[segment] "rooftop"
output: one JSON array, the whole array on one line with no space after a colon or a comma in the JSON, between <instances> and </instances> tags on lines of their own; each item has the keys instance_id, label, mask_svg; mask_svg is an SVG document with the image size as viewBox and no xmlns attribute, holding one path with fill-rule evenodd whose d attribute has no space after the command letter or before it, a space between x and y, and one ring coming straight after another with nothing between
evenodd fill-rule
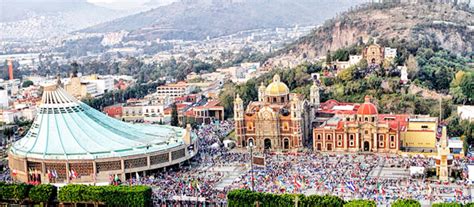
<instances>
[{"instance_id":1,"label":"rooftop","mask_svg":"<svg viewBox=\"0 0 474 207\"><path fill-rule=\"evenodd\" d=\"M78 159L91 159L117 157L127 156L141 154L163 150L183 144L184 129L168 126L158 126L126 123L109 117L104 114L77 100L60 87L48 86L44 90L42 101L35 120L26 136L14 143L10 152L16 156L41 159L59 159L63 160Z\"/></svg>"}]
</instances>

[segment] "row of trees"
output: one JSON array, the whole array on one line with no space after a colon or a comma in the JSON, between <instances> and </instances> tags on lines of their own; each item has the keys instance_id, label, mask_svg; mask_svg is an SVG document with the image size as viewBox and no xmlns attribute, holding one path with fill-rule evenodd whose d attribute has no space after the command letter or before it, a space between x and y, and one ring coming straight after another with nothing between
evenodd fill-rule
<instances>
[{"instance_id":1,"label":"row of trees","mask_svg":"<svg viewBox=\"0 0 474 207\"><path fill-rule=\"evenodd\" d=\"M377 206L375 201L371 200L356 200L346 201L339 197L330 195L326 195L322 196L318 195L314 195L306 196L302 194L273 194L269 193L255 192L248 190L239 189L230 191L227 196L228 200L228 206L231 207L249 206L291 207L295 206L306 207L324 207L328 206L335 207L373 207ZM420 202L410 199L399 199L390 204L393 207L421 207ZM474 203L471 203L463 205L459 203L437 203L432 205L435 207L459 207L466 206L470 207L474 206Z\"/></svg>"},{"instance_id":2,"label":"row of trees","mask_svg":"<svg viewBox=\"0 0 474 207\"><path fill-rule=\"evenodd\" d=\"M18 184L8 184L0 181L0 200L5 201L12 202L20 204L26 202L27 200L31 202L40 203L45 203L52 202L55 198L57 194L57 190L55 186L48 184L43 184L34 186L32 185L22 183Z\"/></svg>"},{"instance_id":3,"label":"row of trees","mask_svg":"<svg viewBox=\"0 0 474 207\"><path fill-rule=\"evenodd\" d=\"M104 204L108 206L120 206L135 207L151 206L152 202L151 198L152 194L151 188L147 186L100 186L78 185L74 184L61 187L59 193L55 186L48 184L32 185L21 183L20 184L14 183L15 184L0 183L0 198L3 202L20 204L27 203L33 203L46 205L53 202L72 203L85 203Z\"/></svg>"}]
</instances>

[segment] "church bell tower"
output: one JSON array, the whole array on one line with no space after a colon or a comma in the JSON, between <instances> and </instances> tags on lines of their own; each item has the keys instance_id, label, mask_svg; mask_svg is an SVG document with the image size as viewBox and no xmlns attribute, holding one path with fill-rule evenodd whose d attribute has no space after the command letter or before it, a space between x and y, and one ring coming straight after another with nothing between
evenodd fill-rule
<instances>
[{"instance_id":1,"label":"church bell tower","mask_svg":"<svg viewBox=\"0 0 474 207\"><path fill-rule=\"evenodd\" d=\"M292 148L295 149L302 147L303 136L303 132L302 127L303 127L302 112L303 114L302 108L302 104L300 100L297 96L298 95L294 94L290 103L290 111L292 126Z\"/></svg>"},{"instance_id":2,"label":"church bell tower","mask_svg":"<svg viewBox=\"0 0 474 207\"><path fill-rule=\"evenodd\" d=\"M237 145L240 147L243 147L244 135L244 114L243 101L238 94L237 95L234 101L234 111L235 129L235 133L237 141Z\"/></svg>"}]
</instances>

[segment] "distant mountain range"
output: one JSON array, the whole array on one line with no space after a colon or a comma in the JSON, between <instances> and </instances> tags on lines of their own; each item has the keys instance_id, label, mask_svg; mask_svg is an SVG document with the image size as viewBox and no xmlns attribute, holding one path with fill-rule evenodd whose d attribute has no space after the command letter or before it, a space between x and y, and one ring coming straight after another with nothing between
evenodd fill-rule
<instances>
[{"instance_id":1,"label":"distant mountain range","mask_svg":"<svg viewBox=\"0 0 474 207\"><path fill-rule=\"evenodd\" d=\"M79 32L100 33L111 32L125 30L130 32L128 38L137 40L174 39L198 40L208 37L215 37L235 33L239 31L263 28L290 27L297 25L316 25L333 16L367 0L256 0L181 0L181 1L144 12L117 19L90 27Z\"/></svg>"},{"instance_id":2,"label":"distant mountain range","mask_svg":"<svg viewBox=\"0 0 474 207\"><path fill-rule=\"evenodd\" d=\"M2 32L0 32L0 39L41 39L66 34L70 32L84 28L120 17L124 16L124 12L120 12L108 9L91 4L84 0L0 0L0 28L2 28Z\"/></svg>"}]
</instances>

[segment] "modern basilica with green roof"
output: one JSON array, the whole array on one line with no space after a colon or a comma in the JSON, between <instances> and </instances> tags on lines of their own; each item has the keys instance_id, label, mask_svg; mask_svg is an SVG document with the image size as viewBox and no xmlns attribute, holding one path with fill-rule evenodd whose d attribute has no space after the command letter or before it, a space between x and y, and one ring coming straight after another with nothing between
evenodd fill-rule
<instances>
[{"instance_id":1,"label":"modern basilica with green roof","mask_svg":"<svg viewBox=\"0 0 474 207\"><path fill-rule=\"evenodd\" d=\"M176 127L157 125L135 124L127 123L111 118L76 99L57 84L45 86L41 102L38 108L38 113L27 135L14 143L10 149L8 156L10 169L15 180L25 182L60 183L93 183L108 182L111 176L123 179L128 175L144 174L148 171L180 163L193 157L197 151L197 139L192 134L189 126L185 129Z\"/></svg>"}]
</instances>

